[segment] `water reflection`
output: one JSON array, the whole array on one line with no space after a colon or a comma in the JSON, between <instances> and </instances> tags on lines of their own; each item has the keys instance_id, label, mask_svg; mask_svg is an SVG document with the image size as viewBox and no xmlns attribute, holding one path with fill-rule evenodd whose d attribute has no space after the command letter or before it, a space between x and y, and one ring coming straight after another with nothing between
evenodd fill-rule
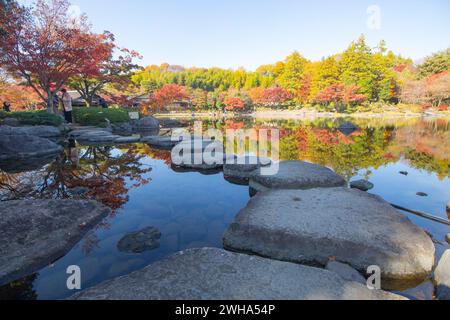
<instances>
[{"instance_id":1,"label":"water reflection","mask_svg":"<svg viewBox=\"0 0 450 320\"><path fill-rule=\"evenodd\" d=\"M50 267L40 270L38 274L0 288L0 299L46 299L63 298L71 295L64 286L66 277L65 267L74 263L86 270L85 287L134 271L177 251L200 246L221 247L223 233L236 214L248 201L248 187L239 182L225 181L222 172L197 172L172 166L170 151L158 150L143 144L117 146L82 146L70 140L57 159L47 159L30 167L29 160L21 170L20 163L0 165L0 200L35 198L55 198L96 199L114 210L114 214L93 230L67 255ZM382 196L390 202L446 217L445 205L450 199L450 122L443 120L426 121L415 119L400 120L366 119L317 119L308 121L278 120L224 119L216 120L207 119L203 123L204 128L229 129L280 129L281 143L280 148L282 160L306 160L331 167L348 180L360 178L370 179L376 186L371 192ZM117 244L125 235L152 226L162 232L159 249L134 256L117 251ZM443 240L448 231L445 227L408 215L411 220L425 229L437 240L438 256L449 247ZM420 287L407 293L418 297L430 297L428 285L426 295ZM418 191L428 192L429 197L423 198L415 196ZM406 171L408 175L401 175L399 171Z\"/></svg>"}]
</instances>

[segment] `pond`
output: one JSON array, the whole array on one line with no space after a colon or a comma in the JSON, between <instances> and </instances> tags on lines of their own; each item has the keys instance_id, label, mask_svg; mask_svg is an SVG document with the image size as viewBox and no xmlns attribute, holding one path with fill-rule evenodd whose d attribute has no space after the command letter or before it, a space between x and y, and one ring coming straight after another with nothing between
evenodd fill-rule
<instances>
[{"instance_id":1,"label":"pond","mask_svg":"<svg viewBox=\"0 0 450 320\"><path fill-rule=\"evenodd\" d=\"M0 167L0 200L39 198L94 198L112 209L112 213L98 227L87 234L67 255L33 275L0 288L0 299L65 299L74 293L66 289L66 268L71 265L79 265L82 271L83 289L109 279L135 271L178 251L198 247L222 247L222 235L236 215L247 203L250 198L248 186L234 184L225 180L222 172L182 172L172 169L170 151L154 149L144 144L113 146L85 146L71 142L57 159L47 159L21 167L16 163ZM368 179L376 186L370 192L381 196L390 202L405 207L426 212L448 219L445 207L450 200L450 121L441 119L352 119L355 128L343 127L344 119L283 120L233 119L203 119L203 127L221 129L261 128L280 129L280 159L285 160L304 160L330 167L349 181L364 178ZM150 226L156 228L162 233L158 248L139 254L120 253L117 243L127 234ZM450 232L450 227L402 212L433 236L439 257L449 246L444 239ZM418 287L401 291L408 297L419 299L433 299L432 283L428 281ZM186 120L188 127L194 122ZM428 196L417 196L421 192Z\"/></svg>"}]
</instances>

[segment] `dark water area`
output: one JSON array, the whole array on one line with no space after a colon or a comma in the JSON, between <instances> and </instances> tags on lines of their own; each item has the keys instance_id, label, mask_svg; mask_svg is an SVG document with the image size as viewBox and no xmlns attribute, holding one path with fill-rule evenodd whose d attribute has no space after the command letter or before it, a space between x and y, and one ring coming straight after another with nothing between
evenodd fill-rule
<instances>
[{"instance_id":1,"label":"dark water area","mask_svg":"<svg viewBox=\"0 0 450 320\"><path fill-rule=\"evenodd\" d=\"M156 150L145 144L114 146L85 146L77 144L68 146L59 157L21 166L17 163L0 166L0 200L62 198L94 198L112 209L112 214L95 229L90 232L64 257L33 275L0 288L0 299L64 299L74 294L66 288L66 268L71 265L79 265L82 271L83 288L88 288L109 279L135 271L178 251L198 247L222 247L222 235L240 209L245 207L250 197L248 186L236 185L225 180L222 172L177 172L171 168L170 151ZM450 200L450 121L438 119L354 119L352 127L344 119L323 119L295 121L239 119L208 120L203 121L204 128L229 129L280 129L280 156L282 160L305 160L330 167L350 181L363 178L370 180L376 186L370 192L381 196L391 203L432 214L447 219L446 205ZM124 235L150 226L156 228L162 233L159 248L138 254L122 253L116 246ZM450 233L450 227L402 212L434 237L438 258L450 246L445 240L446 234ZM418 299L433 299L432 283L428 281L420 286L402 291L404 295ZM418 192L427 193L425 197L417 196Z\"/></svg>"}]
</instances>

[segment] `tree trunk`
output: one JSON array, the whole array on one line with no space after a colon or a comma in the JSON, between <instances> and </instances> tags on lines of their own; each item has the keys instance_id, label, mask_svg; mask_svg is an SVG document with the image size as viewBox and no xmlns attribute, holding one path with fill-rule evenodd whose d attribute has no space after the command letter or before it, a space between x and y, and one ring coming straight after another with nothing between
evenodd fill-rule
<instances>
[{"instance_id":1,"label":"tree trunk","mask_svg":"<svg viewBox=\"0 0 450 320\"><path fill-rule=\"evenodd\" d=\"M54 105L53 100L53 95L51 91L48 91L47 94L47 112L53 114L55 113Z\"/></svg>"}]
</instances>

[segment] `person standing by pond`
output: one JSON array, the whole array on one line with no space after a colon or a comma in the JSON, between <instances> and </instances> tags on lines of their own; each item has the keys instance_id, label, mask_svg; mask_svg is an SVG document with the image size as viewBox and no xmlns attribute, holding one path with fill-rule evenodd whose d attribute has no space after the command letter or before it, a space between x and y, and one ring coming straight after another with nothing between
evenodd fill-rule
<instances>
[{"instance_id":1,"label":"person standing by pond","mask_svg":"<svg viewBox=\"0 0 450 320\"><path fill-rule=\"evenodd\" d=\"M72 99L70 95L67 91L66 89L62 89L61 92L62 94L61 98L63 107L64 115L66 122L71 123L73 122L72 117L72 109L73 111L72 104Z\"/></svg>"},{"instance_id":2,"label":"person standing by pond","mask_svg":"<svg viewBox=\"0 0 450 320\"><path fill-rule=\"evenodd\" d=\"M105 99L101 97L99 99L99 104L103 109L107 109L108 107L108 105Z\"/></svg>"},{"instance_id":3,"label":"person standing by pond","mask_svg":"<svg viewBox=\"0 0 450 320\"><path fill-rule=\"evenodd\" d=\"M11 104L8 102L4 102L3 105L3 111L7 112L11 112Z\"/></svg>"}]
</instances>

